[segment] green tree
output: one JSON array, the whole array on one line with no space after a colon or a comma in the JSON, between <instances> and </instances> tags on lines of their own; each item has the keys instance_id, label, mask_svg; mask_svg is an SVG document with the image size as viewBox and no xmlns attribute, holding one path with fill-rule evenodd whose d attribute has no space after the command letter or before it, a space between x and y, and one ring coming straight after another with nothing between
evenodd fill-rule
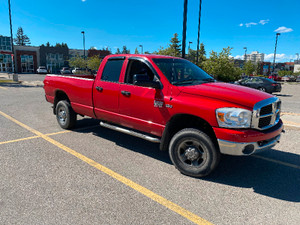
<instances>
[{"instance_id":1,"label":"green tree","mask_svg":"<svg viewBox=\"0 0 300 225\"><path fill-rule=\"evenodd\" d=\"M200 49L198 51L198 63L196 62L197 60L197 50L189 49L189 51L187 59L195 64L198 64L196 65L201 66L202 62L204 62L206 59L206 52L205 47L203 43L200 44Z\"/></svg>"},{"instance_id":2,"label":"green tree","mask_svg":"<svg viewBox=\"0 0 300 225\"><path fill-rule=\"evenodd\" d=\"M116 54L121 54L120 49L118 47L115 53Z\"/></svg>"},{"instance_id":3,"label":"green tree","mask_svg":"<svg viewBox=\"0 0 300 225\"><path fill-rule=\"evenodd\" d=\"M86 61L86 59L85 61L82 57L78 56L75 56L77 57L73 57L67 61L69 61L69 63L70 67L85 68L87 64Z\"/></svg>"},{"instance_id":4,"label":"green tree","mask_svg":"<svg viewBox=\"0 0 300 225\"><path fill-rule=\"evenodd\" d=\"M25 35L22 27L19 27L17 31L16 38L14 38L14 42L17 44L15 45L24 46L31 44L30 40L27 35Z\"/></svg>"},{"instance_id":5,"label":"green tree","mask_svg":"<svg viewBox=\"0 0 300 225\"><path fill-rule=\"evenodd\" d=\"M135 54L139 54L138 48L135 49Z\"/></svg>"},{"instance_id":6,"label":"green tree","mask_svg":"<svg viewBox=\"0 0 300 225\"><path fill-rule=\"evenodd\" d=\"M210 53L210 58L203 62L202 64L202 68L208 73L214 76L214 78L220 81L228 82L238 80L240 77L241 73L241 69L234 66L234 61L232 57L230 57L232 48L228 47L227 48L223 48L223 50L219 53L212 51Z\"/></svg>"},{"instance_id":7,"label":"green tree","mask_svg":"<svg viewBox=\"0 0 300 225\"><path fill-rule=\"evenodd\" d=\"M159 52L155 52L156 54L161 55L167 55L171 56L180 57L181 55L181 46L179 38L178 40L178 35L176 32L172 38L171 37L170 43L167 48L161 47L160 48L158 51Z\"/></svg>"},{"instance_id":8,"label":"green tree","mask_svg":"<svg viewBox=\"0 0 300 225\"><path fill-rule=\"evenodd\" d=\"M250 60L248 61L244 64L243 71L245 74L249 76L249 75L253 74L253 73L255 70L255 66Z\"/></svg>"},{"instance_id":9,"label":"green tree","mask_svg":"<svg viewBox=\"0 0 300 225\"><path fill-rule=\"evenodd\" d=\"M98 70L99 66L100 66L101 60L98 56L92 56L94 57L89 57L87 61L87 67L90 69L95 71Z\"/></svg>"},{"instance_id":10,"label":"green tree","mask_svg":"<svg viewBox=\"0 0 300 225\"><path fill-rule=\"evenodd\" d=\"M123 46L122 54L130 54L130 50L128 50L126 46Z\"/></svg>"}]
</instances>

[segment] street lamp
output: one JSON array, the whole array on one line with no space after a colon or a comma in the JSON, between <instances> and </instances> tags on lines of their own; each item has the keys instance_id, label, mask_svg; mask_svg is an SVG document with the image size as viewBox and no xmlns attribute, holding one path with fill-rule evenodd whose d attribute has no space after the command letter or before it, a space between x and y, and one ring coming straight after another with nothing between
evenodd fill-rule
<instances>
[{"instance_id":1,"label":"street lamp","mask_svg":"<svg viewBox=\"0 0 300 225\"><path fill-rule=\"evenodd\" d=\"M202 0L200 0L199 7L199 13L198 28L198 33L197 46L196 61L198 63L199 56L199 52L200 36L200 28L201 16L201 12Z\"/></svg>"},{"instance_id":2,"label":"street lamp","mask_svg":"<svg viewBox=\"0 0 300 225\"><path fill-rule=\"evenodd\" d=\"M297 64L299 64L299 53L296 53L297 59Z\"/></svg>"},{"instance_id":3,"label":"street lamp","mask_svg":"<svg viewBox=\"0 0 300 225\"><path fill-rule=\"evenodd\" d=\"M278 37L280 34L281 33L276 33L276 37L275 46L274 54L273 67L273 74L275 70L275 65L276 53L278 38Z\"/></svg>"},{"instance_id":4,"label":"street lamp","mask_svg":"<svg viewBox=\"0 0 300 225\"><path fill-rule=\"evenodd\" d=\"M247 47L242 48L245 49L244 60L246 63L246 59Z\"/></svg>"},{"instance_id":5,"label":"street lamp","mask_svg":"<svg viewBox=\"0 0 300 225\"><path fill-rule=\"evenodd\" d=\"M190 49L190 44L194 43L190 41L189 40L188 53L189 55Z\"/></svg>"},{"instance_id":6,"label":"street lamp","mask_svg":"<svg viewBox=\"0 0 300 225\"><path fill-rule=\"evenodd\" d=\"M84 31L80 32L83 34L83 41L84 55L84 60L85 58L85 32Z\"/></svg>"},{"instance_id":7,"label":"street lamp","mask_svg":"<svg viewBox=\"0 0 300 225\"><path fill-rule=\"evenodd\" d=\"M143 45L139 45L140 48L141 46L141 52L143 55Z\"/></svg>"}]
</instances>

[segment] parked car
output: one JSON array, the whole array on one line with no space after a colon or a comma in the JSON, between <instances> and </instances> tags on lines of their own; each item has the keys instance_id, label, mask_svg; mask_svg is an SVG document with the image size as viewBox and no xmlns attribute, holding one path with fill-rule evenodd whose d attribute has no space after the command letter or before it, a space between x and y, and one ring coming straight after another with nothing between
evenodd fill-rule
<instances>
[{"instance_id":1,"label":"parked car","mask_svg":"<svg viewBox=\"0 0 300 225\"><path fill-rule=\"evenodd\" d=\"M60 71L61 74L71 74L72 73L70 68L68 67L63 67Z\"/></svg>"},{"instance_id":2,"label":"parked car","mask_svg":"<svg viewBox=\"0 0 300 225\"><path fill-rule=\"evenodd\" d=\"M273 79L275 81L281 81L282 79L283 78L279 76L275 74L276 75L271 75L270 74L269 79Z\"/></svg>"},{"instance_id":3,"label":"parked car","mask_svg":"<svg viewBox=\"0 0 300 225\"><path fill-rule=\"evenodd\" d=\"M296 82L300 82L300 74L298 77L297 75Z\"/></svg>"},{"instance_id":4,"label":"parked car","mask_svg":"<svg viewBox=\"0 0 300 225\"><path fill-rule=\"evenodd\" d=\"M80 74L85 73L86 70L81 68L74 68L72 71L73 74Z\"/></svg>"},{"instance_id":5,"label":"parked car","mask_svg":"<svg viewBox=\"0 0 300 225\"><path fill-rule=\"evenodd\" d=\"M251 78L242 79L236 82L236 84L253 88L272 94L274 92L280 92L281 90L281 84L278 82L274 81L274 80L262 77L249 77Z\"/></svg>"},{"instance_id":6,"label":"parked car","mask_svg":"<svg viewBox=\"0 0 300 225\"><path fill-rule=\"evenodd\" d=\"M99 125L156 143L160 143L160 149L168 151L172 162L181 173L191 176L198 177L206 176L216 168L219 162L221 154L240 155L250 155L258 151L270 149L279 141L283 126L280 116L281 100L277 97L260 91L231 84L218 82L197 66L184 59L172 57L155 55L137 55L123 54L105 56L96 75L73 75L67 76L47 75L44 81L44 87L46 100L51 103L59 125L66 130L75 127L77 115L84 115L101 120ZM96 151L101 154L101 145ZM132 163L129 158L128 163Z\"/></svg>"},{"instance_id":7,"label":"parked car","mask_svg":"<svg viewBox=\"0 0 300 225\"><path fill-rule=\"evenodd\" d=\"M46 67L44 66L39 66L37 70L37 73L40 74L47 74L48 72Z\"/></svg>"}]
</instances>

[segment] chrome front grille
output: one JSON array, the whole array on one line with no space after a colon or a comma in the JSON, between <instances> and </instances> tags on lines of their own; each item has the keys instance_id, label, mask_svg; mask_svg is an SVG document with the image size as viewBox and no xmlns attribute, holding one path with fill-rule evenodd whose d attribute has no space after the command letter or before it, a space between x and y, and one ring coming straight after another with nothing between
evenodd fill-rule
<instances>
[{"instance_id":1,"label":"chrome front grille","mask_svg":"<svg viewBox=\"0 0 300 225\"><path fill-rule=\"evenodd\" d=\"M252 120L251 127L255 129L261 130L265 130L274 126L279 122L280 118L281 101L276 97L271 97L273 98L266 99L255 104L253 110Z\"/></svg>"}]
</instances>

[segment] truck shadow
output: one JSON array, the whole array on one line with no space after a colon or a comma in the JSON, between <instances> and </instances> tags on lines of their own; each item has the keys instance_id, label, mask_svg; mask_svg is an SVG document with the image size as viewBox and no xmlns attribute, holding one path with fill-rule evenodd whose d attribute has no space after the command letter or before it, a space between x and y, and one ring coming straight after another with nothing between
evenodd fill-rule
<instances>
[{"instance_id":1,"label":"truck shadow","mask_svg":"<svg viewBox=\"0 0 300 225\"><path fill-rule=\"evenodd\" d=\"M241 188L251 188L255 193L282 200L293 202L300 202L300 155L291 153L274 150L270 150L257 155L243 157L222 155L220 163L216 171L207 177L199 179L208 182L213 182ZM106 139L128 150L136 152L150 157L168 164L172 164L167 151L166 153L159 150L159 144L155 144L138 138L105 128L98 126L94 126L88 129L80 129L86 126L98 125L100 121L88 119L82 119L79 123L75 132L86 133L93 133L93 135ZM199 178L189 178L192 179L197 179Z\"/></svg>"}]
</instances>

